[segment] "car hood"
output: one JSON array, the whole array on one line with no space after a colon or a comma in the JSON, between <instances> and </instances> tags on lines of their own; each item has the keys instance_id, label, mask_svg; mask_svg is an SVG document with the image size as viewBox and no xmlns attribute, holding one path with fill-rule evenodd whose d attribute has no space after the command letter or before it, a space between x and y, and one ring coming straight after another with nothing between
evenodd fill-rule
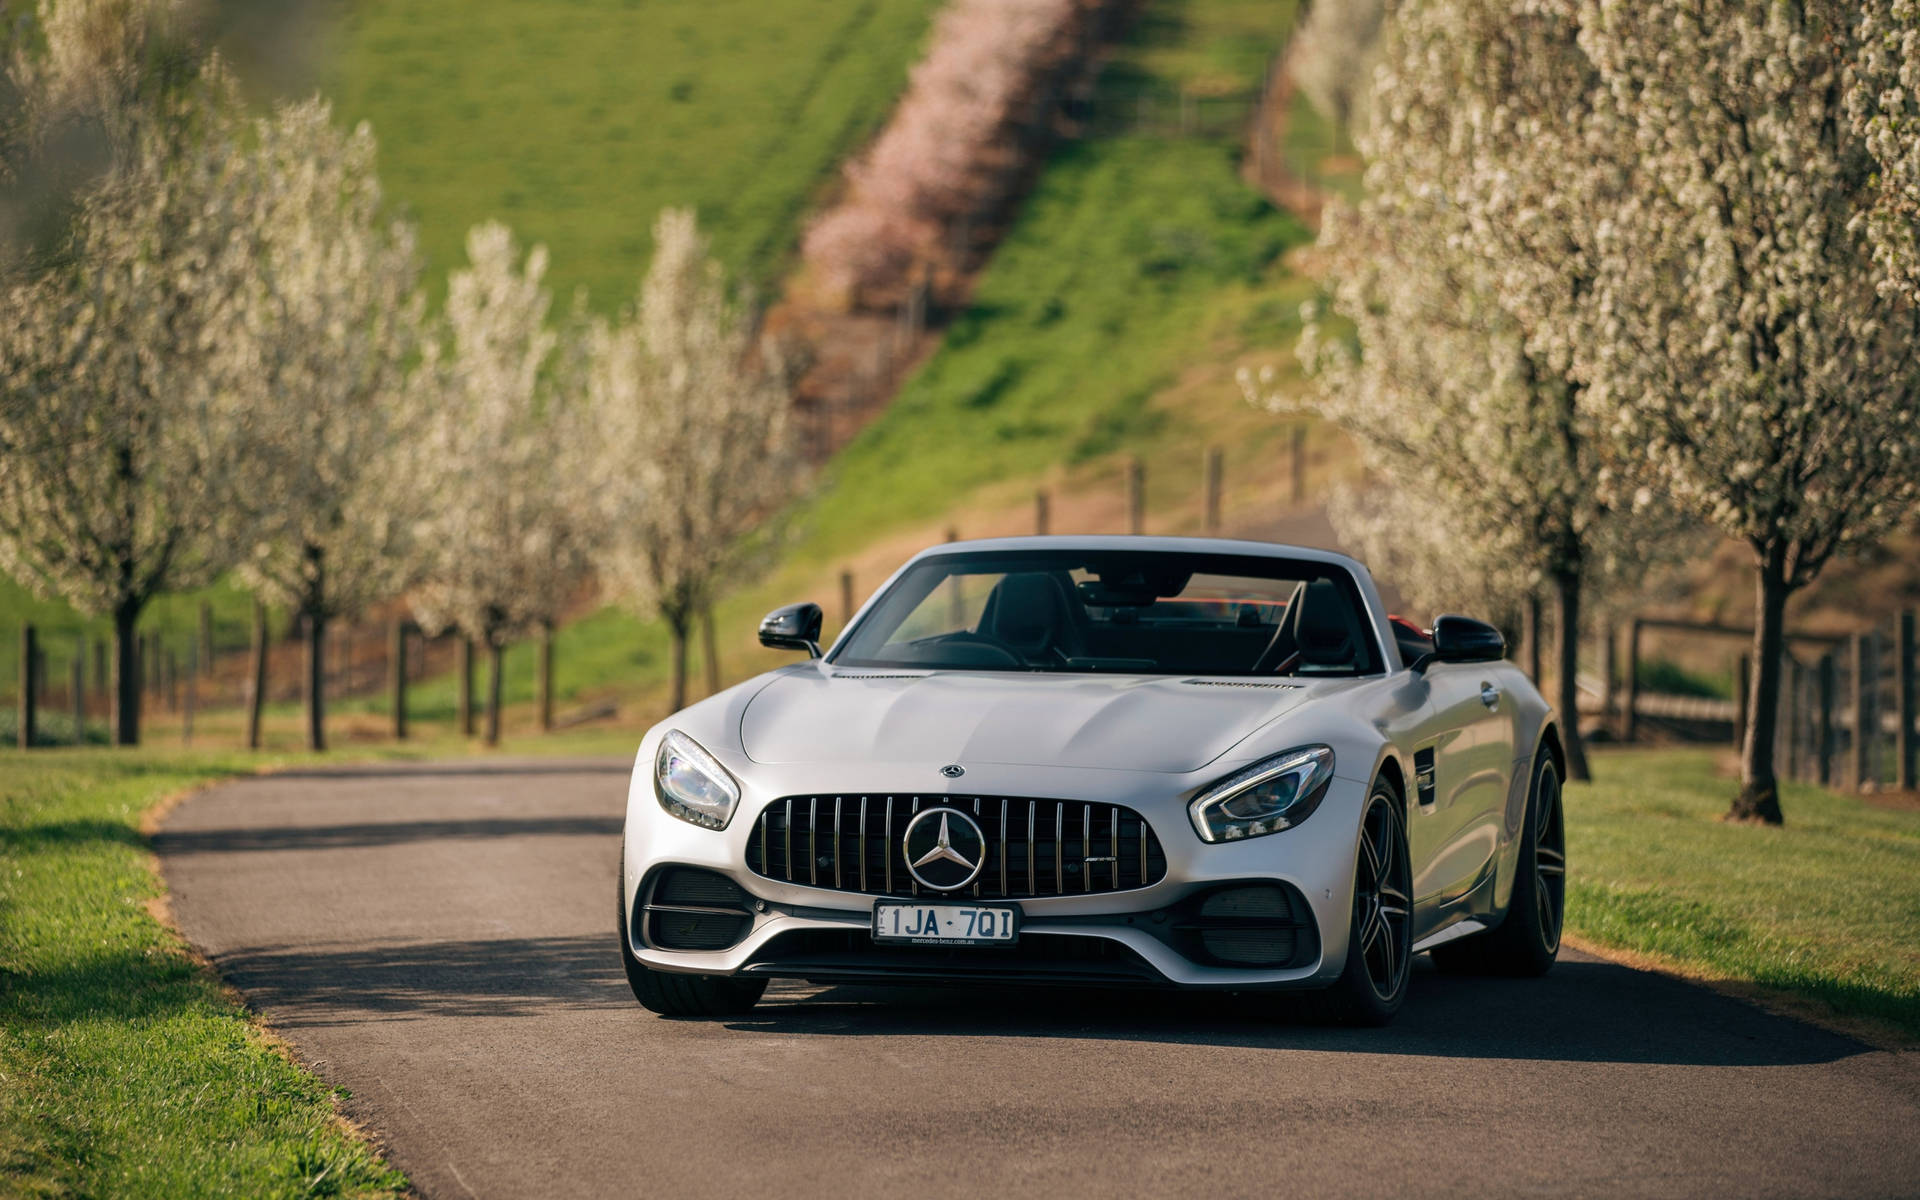
<instances>
[{"instance_id":1,"label":"car hood","mask_svg":"<svg viewBox=\"0 0 1920 1200\"><path fill-rule=\"evenodd\" d=\"M918 675L850 672L788 675L774 681L752 698L741 720L742 746L749 759L765 764L898 762L1069 766L1171 773L1193 772L1222 755L1261 726L1322 692L1351 681L1198 681L1179 678L953 672Z\"/></svg>"}]
</instances>

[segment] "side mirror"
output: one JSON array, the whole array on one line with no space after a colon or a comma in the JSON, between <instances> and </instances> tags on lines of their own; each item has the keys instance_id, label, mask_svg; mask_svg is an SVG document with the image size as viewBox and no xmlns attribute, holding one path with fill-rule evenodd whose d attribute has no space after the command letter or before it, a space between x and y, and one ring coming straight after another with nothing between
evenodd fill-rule
<instances>
[{"instance_id":1,"label":"side mirror","mask_svg":"<svg viewBox=\"0 0 1920 1200\"><path fill-rule=\"evenodd\" d=\"M819 642L823 621L823 613L819 605L809 602L786 605L769 613L761 622L759 628L759 641L767 648L792 650L806 649L810 658L819 658L822 652Z\"/></svg>"},{"instance_id":2,"label":"side mirror","mask_svg":"<svg viewBox=\"0 0 1920 1200\"><path fill-rule=\"evenodd\" d=\"M1436 617L1433 629L1434 651L1413 663L1411 669L1422 673L1432 662L1459 663L1497 661L1505 656L1506 644L1503 635L1492 625L1463 616L1449 614Z\"/></svg>"}]
</instances>

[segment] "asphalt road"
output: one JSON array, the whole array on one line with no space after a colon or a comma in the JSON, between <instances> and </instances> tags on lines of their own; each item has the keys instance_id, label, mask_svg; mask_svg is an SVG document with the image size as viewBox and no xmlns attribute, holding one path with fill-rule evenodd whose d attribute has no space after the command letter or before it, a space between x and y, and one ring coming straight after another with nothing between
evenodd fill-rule
<instances>
[{"instance_id":1,"label":"asphalt road","mask_svg":"<svg viewBox=\"0 0 1920 1200\"><path fill-rule=\"evenodd\" d=\"M1461 981L1420 968L1401 1018L1387 1030L1335 1030L1276 1021L1223 998L1041 991L824 989L776 984L752 1015L719 1023L659 1020L630 1000L615 951L612 896L627 764L530 762L291 773L226 785L188 800L167 822L158 844L181 926L321 1076L352 1091L347 1110L379 1134L425 1196L1200 1195L1432 1196L1469 1194L1859 1196L1920 1194L1920 1056L1890 1054L1669 979L1569 955L1545 981Z\"/></svg>"}]
</instances>

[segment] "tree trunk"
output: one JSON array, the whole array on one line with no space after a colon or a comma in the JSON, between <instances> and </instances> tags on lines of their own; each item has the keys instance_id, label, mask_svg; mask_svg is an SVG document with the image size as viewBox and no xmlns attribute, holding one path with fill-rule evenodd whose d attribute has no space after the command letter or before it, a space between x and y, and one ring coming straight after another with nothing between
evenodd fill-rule
<instances>
[{"instance_id":1,"label":"tree trunk","mask_svg":"<svg viewBox=\"0 0 1920 1200\"><path fill-rule=\"evenodd\" d=\"M706 690L708 695L716 694L722 689L721 674L713 612L710 606L702 611L701 622L702 648Z\"/></svg>"},{"instance_id":2,"label":"tree trunk","mask_svg":"<svg viewBox=\"0 0 1920 1200\"><path fill-rule=\"evenodd\" d=\"M671 667L670 712L677 712L686 706L687 685L688 613L673 613L667 615L670 629L670 653Z\"/></svg>"},{"instance_id":3,"label":"tree trunk","mask_svg":"<svg viewBox=\"0 0 1920 1200\"><path fill-rule=\"evenodd\" d=\"M1748 721L1742 753L1741 790L1732 802L1728 817L1737 820L1756 820L1771 824L1782 824L1783 815L1779 805L1775 764L1775 749L1780 697L1785 605L1791 590L1784 571L1784 550L1774 549L1763 558L1757 574L1757 607L1753 651L1752 687L1748 705Z\"/></svg>"},{"instance_id":4,"label":"tree trunk","mask_svg":"<svg viewBox=\"0 0 1920 1200\"><path fill-rule=\"evenodd\" d=\"M461 632L458 639L456 672L457 684L457 719L462 737L471 738L474 734L473 674L474 668L474 644L470 635Z\"/></svg>"},{"instance_id":5,"label":"tree trunk","mask_svg":"<svg viewBox=\"0 0 1920 1200\"><path fill-rule=\"evenodd\" d=\"M305 705L308 750L321 751L326 749L324 726L325 633L328 622L322 613L308 612L306 622L306 660Z\"/></svg>"},{"instance_id":6,"label":"tree trunk","mask_svg":"<svg viewBox=\"0 0 1920 1200\"><path fill-rule=\"evenodd\" d=\"M541 621L539 628L537 651L537 702L540 731L547 732L553 728L553 671L554 629L552 621Z\"/></svg>"},{"instance_id":7,"label":"tree trunk","mask_svg":"<svg viewBox=\"0 0 1920 1200\"><path fill-rule=\"evenodd\" d=\"M266 607L256 598L253 607L253 617L250 684L247 697L247 748L257 750L261 745L261 724L267 684L267 664L269 645Z\"/></svg>"},{"instance_id":8,"label":"tree trunk","mask_svg":"<svg viewBox=\"0 0 1920 1200\"><path fill-rule=\"evenodd\" d=\"M1582 582L1578 573L1566 573L1554 576L1557 639L1556 706L1560 709L1562 742L1571 779L1582 782L1590 781L1591 776L1579 723L1577 670Z\"/></svg>"},{"instance_id":9,"label":"tree trunk","mask_svg":"<svg viewBox=\"0 0 1920 1200\"><path fill-rule=\"evenodd\" d=\"M136 626L142 605L125 601L114 610L113 699L114 744L134 747L139 741L141 693L142 689L140 647Z\"/></svg>"},{"instance_id":10,"label":"tree trunk","mask_svg":"<svg viewBox=\"0 0 1920 1200\"><path fill-rule=\"evenodd\" d=\"M503 663L503 647L496 638L488 637L489 674L486 713L485 745L496 748L500 743Z\"/></svg>"}]
</instances>

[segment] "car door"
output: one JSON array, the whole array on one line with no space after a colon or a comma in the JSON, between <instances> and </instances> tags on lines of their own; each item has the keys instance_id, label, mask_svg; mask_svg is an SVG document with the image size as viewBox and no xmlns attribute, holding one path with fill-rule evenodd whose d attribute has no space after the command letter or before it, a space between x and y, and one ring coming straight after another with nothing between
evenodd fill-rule
<instances>
[{"instance_id":1,"label":"car door","mask_svg":"<svg viewBox=\"0 0 1920 1200\"><path fill-rule=\"evenodd\" d=\"M1415 751L1415 768L1420 774L1409 834L1415 869L1415 900L1421 910L1442 915L1446 906L1466 895L1488 875L1496 851L1511 764L1511 702L1507 699L1499 663L1457 663L1431 665L1427 674L1434 723Z\"/></svg>"}]
</instances>

